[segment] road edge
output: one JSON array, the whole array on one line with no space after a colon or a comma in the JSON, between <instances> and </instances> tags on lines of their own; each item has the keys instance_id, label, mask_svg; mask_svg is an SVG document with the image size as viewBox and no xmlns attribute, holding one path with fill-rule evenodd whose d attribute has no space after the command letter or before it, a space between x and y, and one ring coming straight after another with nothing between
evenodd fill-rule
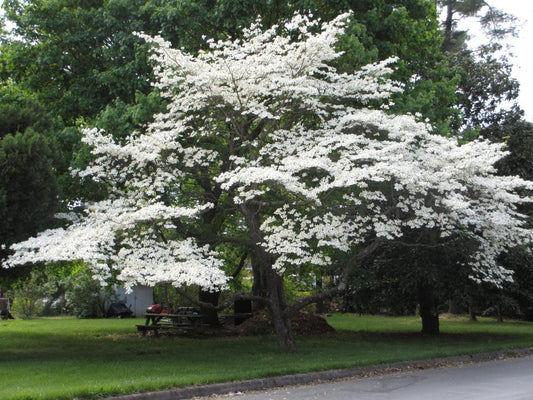
<instances>
[{"instance_id":1,"label":"road edge","mask_svg":"<svg viewBox=\"0 0 533 400\"><path fill-rule=\"evenodd\" d=\"M231 393L255 391L339 380L349 378L361 378L415 370L431 369L450 366L529 356L533 356L533 348L517 349L465 355L430 359L431 360L423 360L405 361L351 368L330 370L246 380L184 387L165 390L108 397L106 400L183 400L214 395L221 395Z\"/></svg>"}]
</instances>

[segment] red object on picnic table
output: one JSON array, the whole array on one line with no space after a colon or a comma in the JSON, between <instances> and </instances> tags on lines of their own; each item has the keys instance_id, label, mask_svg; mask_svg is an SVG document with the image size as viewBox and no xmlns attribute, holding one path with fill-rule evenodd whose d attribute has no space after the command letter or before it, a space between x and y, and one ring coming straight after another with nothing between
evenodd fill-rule
<instances>
[{"instance_id":1,"label":"red object on picnic table","mask_svg":"<svg viewBox=\"0 0 533 400\"><path fill-rule=\"evenodd\" d=\"M153 304L147 308L146 312L148 313L163 314L167 314L172 313L174 312L173 308L168 307L164 307L160 304Z\"/></svg>"}]
</instances>

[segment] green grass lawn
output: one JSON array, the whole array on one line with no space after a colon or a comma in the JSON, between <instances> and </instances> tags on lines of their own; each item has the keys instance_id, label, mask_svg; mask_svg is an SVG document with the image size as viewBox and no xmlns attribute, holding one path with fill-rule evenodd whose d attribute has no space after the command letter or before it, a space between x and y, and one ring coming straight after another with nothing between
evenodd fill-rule
<instances>
[{"instance_id":1,"label":"green grass lawn","mask_svg":"<svg viewBox=\"0 0 533 400\"><path fill-rule=\"evenodd\" d=\"M420 320L415 317L392 318L388 317L343 315L329 317L328 322L337 329L337 333L321 336L299 337L297 343L300 351L294 355L278 347L275 338L269 336L257 337L202 339L191 339L175 337L142 337L135 333L135 324L142 321L131 319L84 320L69 318L0 321L0 399L52 399L95 398L110 395L206 383L375 364L406 360L411 360L533 346L533 323L510 321L501 324L487 318L471 324L463 318L445 319L441 321L442 336L435 338L419 336Z\"/></svg>"}]
</instances>

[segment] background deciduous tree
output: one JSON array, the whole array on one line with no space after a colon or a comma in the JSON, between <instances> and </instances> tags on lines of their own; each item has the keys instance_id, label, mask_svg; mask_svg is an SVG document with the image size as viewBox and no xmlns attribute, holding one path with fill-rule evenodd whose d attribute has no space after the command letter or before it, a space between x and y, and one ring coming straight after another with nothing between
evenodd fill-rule
<instances>
[{"instance_id":1,"label":"background deciduous tree","mask_svg":"<svg viewBox=\"0 0 533 400\"><path fill-rule=\"evenodd\" d=\"M56 206L56 182L50 161L52 157L53 148L48 140L30 129L15 135L8 134L0 139L0 218L3 222L0 226L0 240L3 245L1 253L3 257L7 256L6 247L40 231L51 224Z\"/></svg>"}]
</instances>

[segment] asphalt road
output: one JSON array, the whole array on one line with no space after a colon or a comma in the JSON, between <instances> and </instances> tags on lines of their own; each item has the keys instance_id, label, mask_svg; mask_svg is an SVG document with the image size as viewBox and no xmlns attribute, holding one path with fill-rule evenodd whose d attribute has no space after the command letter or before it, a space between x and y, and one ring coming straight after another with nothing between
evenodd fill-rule
<instances>
[{"instance_id":1,"label":"asphalt road","mask_svg":"<svg viewBox=\"0 0 533 400\"><path fill-rule=\"evenodd\" d=\"M486 362L445 368L424 370L388 375L373 378L353 379L330 383L275 390L261 393L227 395L213 398L234 398L240 400L310 400L314 399L347 400L452 400L533 400L533 356L521 358Z\"/></svg>"}]
</instances>

